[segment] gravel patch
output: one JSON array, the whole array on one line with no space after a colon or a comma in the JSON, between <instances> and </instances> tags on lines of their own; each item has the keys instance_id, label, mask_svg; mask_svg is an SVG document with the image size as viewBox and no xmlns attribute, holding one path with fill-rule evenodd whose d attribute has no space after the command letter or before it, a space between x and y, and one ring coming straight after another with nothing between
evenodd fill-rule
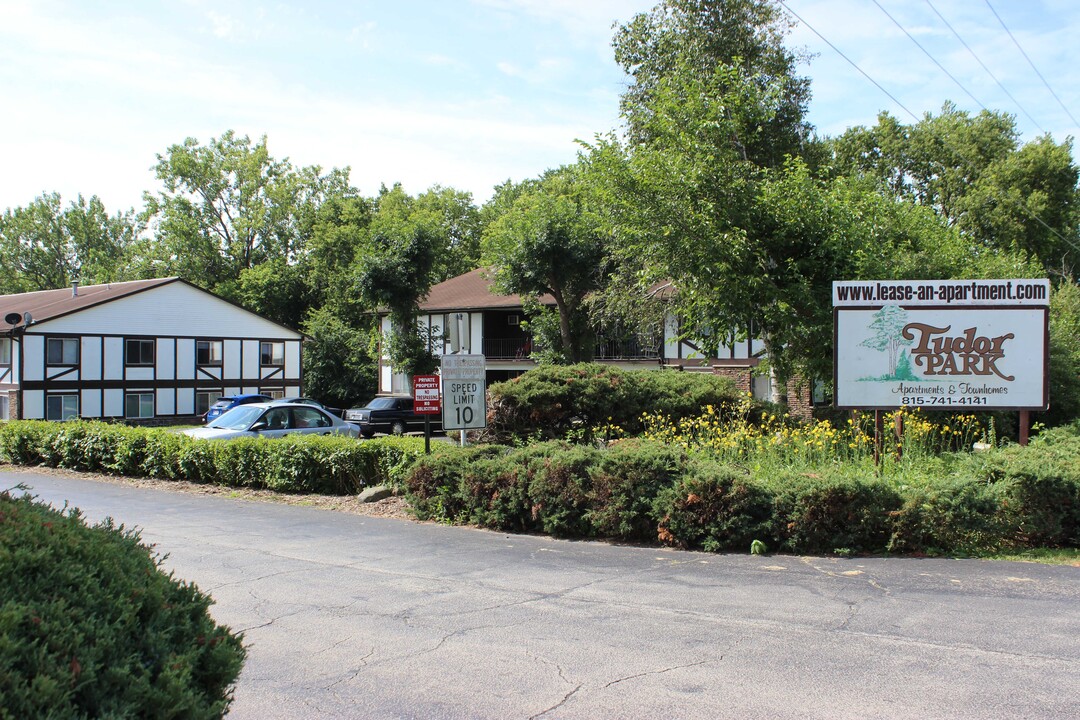
<instances>
[{"instance_id":1,"label":"gravel patch","mask_svg":"<svg viewBox=\"0 0 1080 720\"><path fill-rule=\"evenodd\" d=\"M0 463L0 471L17 474L22 473L44 474L190 494L215 495L255 501L304 506L368 516L408 520L414 520L408 504L404 498L395 496L369 503L360 502L357 496L342 496L307 494L288 494L265 490L229 487L180 481L105 475L38 466L21 466Z\"/></svg>"}]
</instances>

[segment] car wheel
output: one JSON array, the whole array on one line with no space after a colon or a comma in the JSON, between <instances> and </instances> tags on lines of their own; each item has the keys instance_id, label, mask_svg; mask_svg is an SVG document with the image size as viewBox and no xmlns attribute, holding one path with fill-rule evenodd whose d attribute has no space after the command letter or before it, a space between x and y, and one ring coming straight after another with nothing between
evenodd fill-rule
<instances>
[{"instance_id":1,"label":"car wheel","mask_svg":"<svg viewBox=\"0 0 1080 720\"><path fill-rule=\"evenodd\" d=\"M391 426L391 434L396 435L403 435L405 432L405 426L404 422L400 421L395 421Z\"/></svg>"}]
</instances>

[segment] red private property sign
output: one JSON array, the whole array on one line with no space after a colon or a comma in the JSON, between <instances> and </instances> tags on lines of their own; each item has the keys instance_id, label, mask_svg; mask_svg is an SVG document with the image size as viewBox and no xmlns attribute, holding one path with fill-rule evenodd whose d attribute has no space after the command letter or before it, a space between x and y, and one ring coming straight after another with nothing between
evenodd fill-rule
<instances>
[{"instance_id":1,"label":"red private property sign","mask_svg":"<svg viewBox=\"0 0 1080 720\"><path fill-rule=\"evenodd\" d=\"M413 379L414 412L421 414L441 414L440 379L438 375L417 375Z\"/></svg>"}]
</instances>

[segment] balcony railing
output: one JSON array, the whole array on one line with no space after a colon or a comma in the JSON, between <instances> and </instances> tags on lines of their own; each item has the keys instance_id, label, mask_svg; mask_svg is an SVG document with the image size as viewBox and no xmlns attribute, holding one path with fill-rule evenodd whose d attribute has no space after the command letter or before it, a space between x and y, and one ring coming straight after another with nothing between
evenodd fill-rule
<instances>
[{"instance_id":1,"label":"balcony railing","mask_svg":"<svg viewBox=\"0 0 1080 720\"><path fill-rule=\"evenodd\" d=\"M628 340L602 340L596 343L594 350L594 360L651 360L660 358L660 347L658 343L649 344L637 339ZM485 338L483 345L484 355L490 360L527 360L537 347L527 338Z\"/></svg>"},{"instance_id":2,"label":"balcony railing","mask_svg":"<svg viewBox=\"0 0 1080 720\"><path fill-rule=\"evenodd\" d=\"M635 338L628 340L599 340L596 345L594 356L595 360L635 360L656 359L660 357L660 345L645 343Z\"/></svg>"},{"instance_id":3,"label":"balcony railing","mask_svg":"<svg viewBox=\"0 0 1080 720\"><path fill-rule=\"evenodd\" d=\"M494 360L512 360L516 359L523 360L528 359L530 354L533 350L531 340L527 338L514 338L510 339L492 338L485 338L483 344L483 351L486 358Z\"/></svg>"}]
</instances>

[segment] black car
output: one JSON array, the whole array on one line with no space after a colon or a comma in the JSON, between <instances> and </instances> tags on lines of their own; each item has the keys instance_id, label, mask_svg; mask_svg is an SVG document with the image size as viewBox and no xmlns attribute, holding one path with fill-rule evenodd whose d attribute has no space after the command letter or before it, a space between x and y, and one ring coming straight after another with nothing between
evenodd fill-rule
<instances>
[{"instance_id":1,"label":"black car","mask_svg":"<svg viewBox=\"0 0 1080 720\"><path fill-rule=\"evenodd\" d=\"M424 431L425 417L430 417L432 432L441 432L441 414L426 415L414 413L414 399L407 395L377 396L362 408L352 408L346 411L344 419L358 426L362 435L368 439L378 432L399 435L412 431Z\"/></svg>"}]
</instances>

